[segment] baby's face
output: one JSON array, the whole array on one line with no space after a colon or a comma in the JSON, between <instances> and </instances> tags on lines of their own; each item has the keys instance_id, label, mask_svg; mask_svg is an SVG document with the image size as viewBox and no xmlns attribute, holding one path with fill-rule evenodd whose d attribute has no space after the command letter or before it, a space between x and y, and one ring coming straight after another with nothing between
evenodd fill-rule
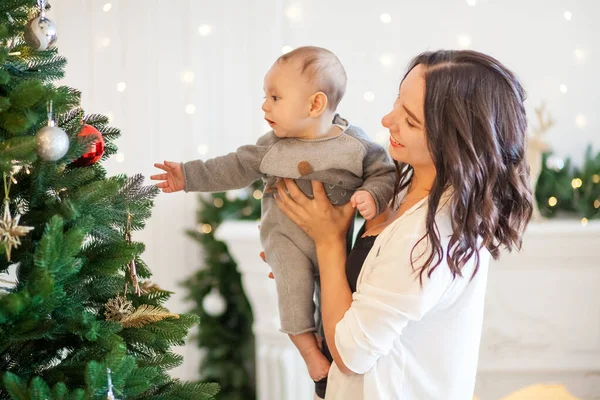
<instances>
[{"instance_id":1,"label":"baby's face","mask_svg":"<svg viewBox=\"0 0 600 400\"><path fill-rule=\"evenodd\" d=\"M278 137L300 137L311 121L309 113L311 109L311 97L313 93L312 86L305 77L301 75L298 64L293 62L279 62L274 64L265 76L264 82L265 100L262 106L265 115L265 119Z\"/></svg>"}]
</instances>

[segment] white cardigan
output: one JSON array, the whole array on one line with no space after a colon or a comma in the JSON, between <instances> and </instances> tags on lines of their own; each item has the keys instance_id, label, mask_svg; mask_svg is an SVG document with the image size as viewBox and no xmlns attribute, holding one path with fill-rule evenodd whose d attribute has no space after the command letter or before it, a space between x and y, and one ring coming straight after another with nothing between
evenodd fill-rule
<instances>
[{"instance_id":1,"label":"white cardigan","mask_svg":"<svg viewBox=\"0 0 600 400\"><path fill-rule=\"evenodd\" d=\"M440 208L436 217L444 253L444 260L434 271L430 279L423 275L423 289L419 284L418 274L414 273L410 263L410 255L413 247L424 234L427 209L427 197L411 208L379 234L362 268L350 308L335 328L335 343L343 363L356 374L345 375L333 364L329 373L326 400L467 400L473 397L481 332L485 293L490 255L486 249L480 251L480 266L475 278L469 283L474 267L474 256L463 269L463 276L453 280L445 256L451 230L449 202ZM414 257L424 252L423 262L428 256L426 239L415 248Z\"/></svg>"}]
</instances>

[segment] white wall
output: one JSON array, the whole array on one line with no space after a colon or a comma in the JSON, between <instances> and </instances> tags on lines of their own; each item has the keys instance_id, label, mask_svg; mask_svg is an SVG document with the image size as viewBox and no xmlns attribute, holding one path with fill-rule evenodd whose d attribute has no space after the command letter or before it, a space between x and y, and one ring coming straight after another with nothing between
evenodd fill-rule
<instances>
[{"instance_id":1,"label":"white wall","mask_svg":"<svg viewBox=\"0 0 600 400\"><path fill-rule=\"evenodd\" d=\"M585 145L591 142L600 150L600 122L598 118L600 82L593 73L600 70L598 55L600 40L600 3L593 0L477 0L475 6L469 6L465 0L385 0L374 2L354 0L310 0L296 1L274 0L112 0L110 11L103 11L108 0L50 0L53 7L49 15L58 24L60 52L70 60L64 83L82 90L85 110L112 115L113 125L122 129L123 135L118 143L122 159L115 157L105 163L111 173L154 173L152 163L165 159L180 160L216 156L253 141L266 130L261 110L263 75L285 45L294 47L309 44L325 46L337 53L350 75L347 93L339 112L377 139L385 139L379 120L390 109L401 76L409 59L423 50L459 47L459 35L467 35L471 41L470 47L494 55L516 71L527 88L529 112L544 100L557 123L547 135L556 153L581 159ZM178 284L201 265L198 246L184 236L184 230L195 225L196 195L179 193L159 196L153 215L146 230L134 237L147 243L145 258L153 270L155 280L167 289L180 291L169 304L174 311L184 311L183 293ZM197 361L195 352L178 372L181 377L194 377ZM184 83L180 75L188 70L196 74L193 83ZM394 62L387 67L382 66L380 58L384 53ZM200 25L211 25L210 33L204 36L199 33ZM188 103L195 106L195 114L185 114ZM125 92L116 91L118 82L126 82ZM384 24L379 17L385 12L392 20ZM373 92L373 101L365 101L365 92ZM570 21L565 20L564 11L573 13ZM561 84L568 86L566 95L559 90Z\"/></svg>"}]
</instances>

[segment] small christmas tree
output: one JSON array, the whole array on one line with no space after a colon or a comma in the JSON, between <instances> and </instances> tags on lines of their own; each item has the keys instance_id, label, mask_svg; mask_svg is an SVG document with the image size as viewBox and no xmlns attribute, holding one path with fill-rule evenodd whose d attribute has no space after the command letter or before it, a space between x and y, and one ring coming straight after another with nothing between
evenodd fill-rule
<instances>
[{"instance_id":1,"label":"small christmas tree","mask_svg":"<svg viewBox=\"0 0 600 400\"><path fill-rule=\"evenodd\" d=\"M224 242L216 239L214 235L223 221L230 219L257 220L260 216L260 198L263 185L260 180L247 189L225 193L203 194L199 196L200 206L197 215L197 229L187 233L203 247L204 266L186 280L185 285L189 291L188 298L195 303L193 313L201 316L203 322L199 329L198 338L198 346L206 352L199 370L205 381L217 382L221 388L218 400L251 400L255 399L254 374L254 337L252 332L253 314L243 289L241 275ZM265 274L269 270L265 266Z\"/></svg>"},{"instance_id":2,"label":"small christmas tree","mask_svg":"<svg viewBox=\"0 0 600 400\"><path fill-rule=\"evenodd\" d=\"M45 0L1 0L0 5L0 174L2 178L0 217L0 275L3 283L0 287L0 399L212 399L218 390L217 385L180 382L166 372L182 363L182 357L171 352L171 346L183 344L189 328L198 323L198 316L171 313L161 306L171 294L150 281L151 273L141 257L145 245L132 240L132 232L141 229L149 216L156 188L143 186L143 177L108 176L98 161L116 153L114 141L121 133L108 125L108 119L100 115L86 115L80 107L80 96L76 90L52 83L63 77L66 60L53 48L57 34L52 22L45 17ZM11 265L16 266L17 281L7 287L6 272Z\"/></svg>"}]
</instances>

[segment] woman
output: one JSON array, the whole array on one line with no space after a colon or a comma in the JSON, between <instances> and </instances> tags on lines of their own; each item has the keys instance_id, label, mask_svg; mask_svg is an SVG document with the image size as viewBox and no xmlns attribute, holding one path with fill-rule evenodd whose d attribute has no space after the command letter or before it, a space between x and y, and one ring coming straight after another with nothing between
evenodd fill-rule
<instances>
[{"instance_id":1,"label":"woman","mask_svg":"<svg viewBox=\"0 0 600 400\"><path fill-rule=\"evenodd\" d=\"M356 280L356 293L352 293L346 272L345 234L354 213L351 206L334 207L328 202L320 183L313 181L314 200L309 200L290 179L279 183L277 201L282 210L311 236L316 243L320 272L322 317L326 341L334 361L330 370L326 399L355 400L361 399L462 400L473 398L489 258L497 258L501 249L520 249L522 234L532 213L532 198L525 155L526 116L524 106L525 93L514 74L492 57L473 51L438 51L422 53L413 60L401 84L399 94L391 112L382 118L382 123L390 132L390 154L397 164L396 196L384 221L366 231L360 240L371 241L371 249ZM352 251L348 257L348 270L358 262Z\"/></svg>"}]
</instances>

